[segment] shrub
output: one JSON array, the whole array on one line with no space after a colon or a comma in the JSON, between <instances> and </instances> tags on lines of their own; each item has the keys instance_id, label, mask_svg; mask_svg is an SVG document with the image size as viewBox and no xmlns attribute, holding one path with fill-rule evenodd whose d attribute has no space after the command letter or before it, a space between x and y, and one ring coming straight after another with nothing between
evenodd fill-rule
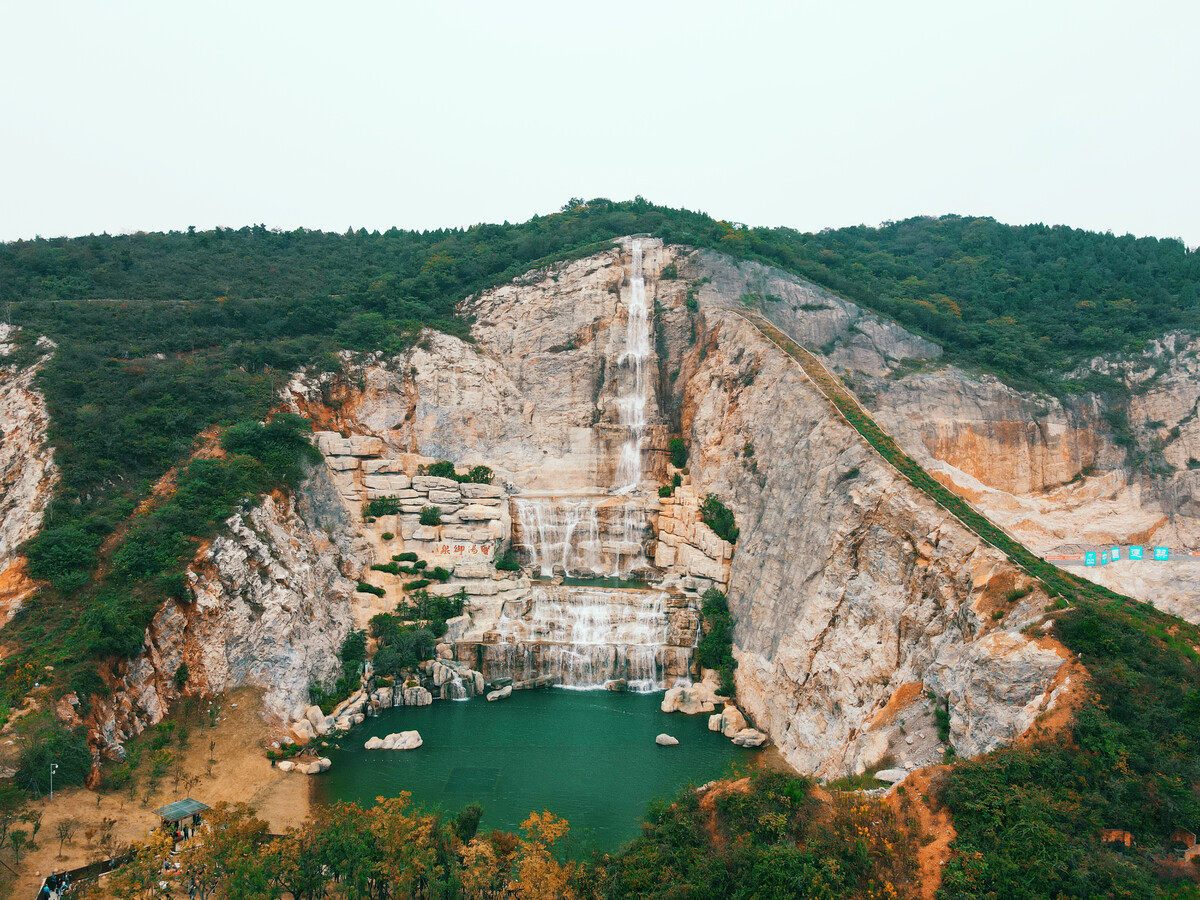
<instances>
[{"instance_id":1,"label":"shrub","mask_svg":"<svg viewBox=\"0 0 1200 900\"><path fill-rule=\"evenodd\" d=\"M519 571L520 567L511 548L505 551L495 563L495 568L500 571Z\"/></svg>"},{"instance_id":2,"label":"shrub","mask_svg":"<svg viewBox=\"0 0 1200 900\"><path fill-rule=\"evenodd\" d=\"M424 526L436 526L441 524L441 509L437 506L427 506L422 508L419 519L420 524Z\"/></svg>"},{"instance_id":3,"label":"shrub","mask_svg":"<svg viewBox=\"0 0 1200 900\"><path fill-rule=\"evenodd\" d=\"M495 476L489 467L483 465L479 465L472 468L465 479L467 482L477 484L490 484Z\"/></svg>"},{"instance_id":4,"label":"shrub","mask_svg":"<svg viewBox=\"0 0 1200 900\"><path fill-rule=\"evenodd\" d=\"M173 676L173 681L176 689L181 691L186 684L189 678L189 671L186 662L182 662L177 668Z\"/></svg>"},{"instance_id":5,"label":"shrub","mask_svg":"<svg viewBox=\"0 0 1200 900\"><path fill-rule=\"evenodd\" d=\"M702 521L720 537L731 544L735 544L739 535L739 530L735 524L733 513L715 495L710 493L703 502L700 509Z\"/></svg>"},{"instance_id":6,"label":"shrub","mask_svg":"<svg viewBox=\"0 0 1200 900\"><path fill-rule=\"evenodd\" d=\"M356 589L360 592L369 593L379 597L385 596L386 592L384 588L378 587L365 582L359 582Z\"/></svg>"},{"instance_id":7,"label":"shrub","mask_svg":"<svg viewBox=\"0 0 1200 900\"><path fill-rule=\"evenodd\" d=\"M676 280L678 276L678 272L676 264L672 262L662 268L659 276L661 280Z\"/></svg>"},{"instance_id":8,"label":"shrub","mask_svg":"<svg viewBox=\"0 0 1200 900\"><path fill-rule=\"evenodd\" d=\"M448 580L451 576L451 572L440 566L438 566L428 572L429 577L436 580L444 582Z\"/></svg>"},{"instance_id":9,"label":"shrub","mask_svg":"<svg viewBox=\"0 0 1200 900\"><path fill-rule=\"evenodd\" d=\"M92 756L84 734L67 730L50 715L42 714L22 722L20 741L22 747L18 759L18 768L13 780L16 786L28 792L38 794L47 792L49 788L49 768L52 762L58 767L54 775L55 787L81 785L91 770Z\"/></svg>"},{"instance_id":10,"label":"shrub","mask_svg":"<svg viewBox=\"0 0 1200 900\"><path fill-rule=\"evenodd\" d=\"M411 582L405 583L402 588L406 591L410 591L419 590L427 587L431 582L427 579L418 579Z\"/></svg>"},{"instance_id":11,"label":"shrub","mask_svg":"<svg viewBox=\"0 0 1200 900\"><path fill-rule=\"evenodd\" d=\"M688 451L686 443L680 438L672 438L669 443L669 452L672 465L676 468L681 469L687 465L688 457Z\"/></svg>"},{"instance_id":12,"label":"shrub","mask_svg":"<svg viewBox=\"0 0 1200 900\"><path fill-rule=\"evenodd\" d=\"M436 477L446 478L461 483L490 484L494 476L493 471L488 466L482 465L473 466L466 474L457 474L454 463L443 460L420 467L420 471L424 474Z\"/></svg>"},{"instance_id":13,"label":"shrub","mask_svg":"<svg viewBox=\"0 0 1200 900\"><path fill-rule=\"evenodd\" d=\"M372 564L371 569L375 571L379 571L394 575L400 574L401 568L394 562L378 564Z\"/></svg>"},{"instance_id":14,"label":"shrub","mask_svg":"<svg viewBox=\"0 0 1200 900\"><path fill-rule=\"evenodd\" d=\"M659 497L664 498L671 497L675 488L671 485L663 485L658 490Z\"/></svg>"},{"instance_id":15,"label":"shrub","mask_svg":"<svg viewBox=\"0 0 1200 900\"><path fill-rule=\"evenodd\" d=\"M392 559L397 562L414 562L419 558L415 552L403 552L393 556Z\"/></svg>"},{"instance_id":16,"label":"shrub","mask_svg":"<svg viewBox=\"0 0 1200 900\"><path fill-rule=\"evenodd\" d=\"M386 541L390 541L394 539L394 534L391 532L385 532L381 534L381 539L386 542Z\"/></svg>"},{"instance_id":17,"label":"shrub","mask_svg":"<svg viewBox=\"0 0 1200 900\"><path fill-rule=\"evenodd\" d=\"M454 463L444 460L419 467L421 472L429 476L457 480Z\"/></svg>"},{"instance_id":18,"label":"shrub","mask_svg":"<svg viewBox=\"0 0 1200 900\"><path fill-rule=\"evenodd\" d=\"M729 611L726 595L715 588L710 588L702 597L702 613L704 621L704 633L697 649L697 660L703 667L716 670L721 674L721 694L732 697L735 691L733 673L737 665L732 653L732 642L734 621Z\"/></svg>"},{"instance_id":19,"label":"shrub","mask_svg":"<svg viewBox=\"0 0 1200 900\"><path fill-rule=\"evenodd\" d=\"M383 516L394 515L400 513L400 500L395 497L383 497L370 500L364 507L364 519L375 519Z\"/></svg>"}]
</instances>

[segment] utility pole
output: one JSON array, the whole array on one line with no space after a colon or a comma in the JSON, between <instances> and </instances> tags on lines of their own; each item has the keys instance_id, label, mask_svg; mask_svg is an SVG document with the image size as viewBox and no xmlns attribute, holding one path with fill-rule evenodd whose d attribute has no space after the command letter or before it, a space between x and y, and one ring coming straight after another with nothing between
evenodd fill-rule
<instances>
[{"instance_id":1,"label":"utility pole","mask_svg":"<svg viewBox=\"0 0 1200 900\"><path fill-rule=\"evenodd\" d=\"M52 762L50 765L50 791L49 798L52 803L53 800L54 793L53 790L53 777L58 767L57 764Z\"/></svg>"}]
</instances>

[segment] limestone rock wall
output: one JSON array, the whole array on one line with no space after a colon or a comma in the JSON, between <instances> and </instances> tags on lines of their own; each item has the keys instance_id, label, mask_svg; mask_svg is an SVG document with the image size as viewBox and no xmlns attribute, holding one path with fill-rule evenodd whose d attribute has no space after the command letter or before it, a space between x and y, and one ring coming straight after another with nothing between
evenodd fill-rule
<instances>
[{"instance_id":1,"label":"limestone rock wall","mask_svg":"<svg viewBox=\"0 0 1200 900\"><path fill-rule=\"evenodd\" d=\"M229 518L225 532L199 554L188 575L193 602L166 605L155 617L147 633L146 651L123 664L113 696L96 704L91 723L98 744L109 756L120 757L123 742L162 718L170 701L181 695L172 678L181 664L187 664L189 676L182 693L205 696L250 683L265 689L264 706L282 724L296 707L308 705L308 686L315 682L329 683L341 672L337 653L352 624L353 578L366 562L358 548L335 537L354 533L322 468L318 467L297 496L267 496L261 504Z\"/></svg>"},{"instance_id":2,"label":"limestone rock wall","mask_svg":"<svg viewBox=\"0 0 1200 900\"><path fill-rule=\"evenodd\" d=\"M43 355L30 366L5 365L5 360L15 349L16 327L0 323L0 625L11 619L34 586L24 573L24 561L18 553L20 545L35 535L40 526L57 478L52 449L45 438L49 422L45 399L35 385L36 373L54 349L53 343L43 337L36 345Z\"/></svg>"},{"instance_id":3,"label":"limestone rock wall","mask_svg":"<svg viewBox=\"0 0 1200 900\"><path fill-rule=\"evenodd\" d=\"M995 624L990 614L1000 595L1025 581L1021 574L887 466L806 381L802 371L743 320L717 307L727 297L702 297L704 339L689 353L681 377L683 430L691 445L690 472L697 493L714 492L735 511L742 532L731 559L729 603L736 618L735 647L739 704L797 769L832 776L874 765L891 753L899 764L920 765L937 760L935 745L922 745L924 757L899 740L895 715L881 718L878 713L900 703L911 722L932 721L925 691L944 691L937 701L949 704L954 747L965 755L983 752L1024 731L1047 703L1063 659L1053 650L1036 646L1018 632L1042 610L1041 595ZM989 703L978 703L975 670L988 671L994 679Z\"/></svg>"}]
</instances>

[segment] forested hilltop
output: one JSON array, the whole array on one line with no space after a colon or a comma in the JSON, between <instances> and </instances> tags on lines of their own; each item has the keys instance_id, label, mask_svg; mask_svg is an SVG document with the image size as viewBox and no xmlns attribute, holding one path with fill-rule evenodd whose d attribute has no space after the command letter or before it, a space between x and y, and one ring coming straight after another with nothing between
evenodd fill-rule
<instances>
[{"instance_id":1,"label":"forested hilltop","mask_svg":"<svg viewBox=\"0 0 1200 900\"><path fill-rule=\"evenodd\" d=\"M1019 386L1070 390L1061 376L1092 355L1128 352L1171 329L1195 329L1200 321L1200 257L1175 239L1119 237L1058 226L1008 226L987 218L948 216L804 233L787 228L747 228L688 211L638 201L573 200L559 213L519 223L433 231L277 232L261 227L24 241L0 245L0 300L22 304L15 317L49 332L89 325L96 336L118 320L131 352L190 352L232 341L242 343L240 362L255 366L292 366L311 361L317 343L373 349L425 325L463 332L453 307L465 294L520 274L539 262L584 253L619 235L648 231L667 241L711 248L776 265L818 282L942 344L954 361L993 372ZM45 310L43 301L97 300L198 302L163 316L125 308L87 315Z\"/></svg>"}]
</instances>

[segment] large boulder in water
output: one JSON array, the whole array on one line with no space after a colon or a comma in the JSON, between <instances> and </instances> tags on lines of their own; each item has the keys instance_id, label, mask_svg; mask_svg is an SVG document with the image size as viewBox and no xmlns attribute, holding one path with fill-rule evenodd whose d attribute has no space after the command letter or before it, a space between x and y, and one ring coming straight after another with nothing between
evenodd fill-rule
<instances>
[{"instance_id":1,"label":"large boulder in water","mask_svg":"<svg viewBox=\"0 0 1200 900\"><path fill-rule=\"evenodd\" d=\"M412 750L422 746L423 741L418 731L412 730L387 735L378 746L374 748L369 747L366 749L400 750Z\"/></svg>"},{"instance_id":2,"label":"large boulder in water","mask_svg":"<svg viewBox=\"0 0 1200 900\"><path fill-rule=\"evenodd\" d=\"M679 744L679 741L674 737L664 733L662 733L656 736L655 741L659 746L674 746Z\"/></svg>"},{"instance_id":3,"label":"large boulder in water","mask_svg":"<svg viewBox=\"0 0 1200 900\"><path fill-rule=\"evenodd\" d=\"M672 687L665 692L661 705L662 712L680 712L690 715L713 712L718 697L712 685L706 682L697 684Z\"/></svg>"},{"instance_id":4,"label":"large boulder in water","mask_svg":"<svg viewBox=\"0 0 1200 900\"><path fill-rule=\"evenodd\" d=\"M492 702L510 697L512 693L512 685L508 685L504 687L487 693L486 698L488 702Z\"/></svg>"},{"instance_id":5,"label":"large boulder in water","mask_svg":"<svg viewBox=\"0 0 1200 900\"><path fill-rule=\"evenodd\" d=\"M732 738L733 743L739 746L751 748L763 745L768 739L766 734L751 728L746 728L736 733Z\"/></svg>"}]
</instances>

